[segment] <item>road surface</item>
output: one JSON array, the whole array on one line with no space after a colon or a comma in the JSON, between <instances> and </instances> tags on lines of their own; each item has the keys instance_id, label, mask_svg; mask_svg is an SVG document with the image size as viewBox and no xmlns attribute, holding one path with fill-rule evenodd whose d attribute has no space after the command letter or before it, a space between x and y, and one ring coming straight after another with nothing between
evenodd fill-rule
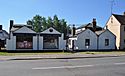
<instances>
[{"instance_id":1,"label":"road surface","mask_svg":"<svg viewBox=\"0 0 125 76\"><path fill-rule=\"evenodd\" d=\"M4 61L0 61L0 76L125 76L125 56L121 56L123 57L112 57L96 58L91 58L75 59L51 59L35 60L16 60Z\"/></svg>"}]
</instances>

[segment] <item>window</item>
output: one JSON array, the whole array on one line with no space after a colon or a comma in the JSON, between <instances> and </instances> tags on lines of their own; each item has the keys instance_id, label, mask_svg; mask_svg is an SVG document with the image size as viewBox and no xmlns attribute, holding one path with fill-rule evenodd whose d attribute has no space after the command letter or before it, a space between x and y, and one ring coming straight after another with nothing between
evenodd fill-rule
<instances>
[{"instance_id":1,"label":"window","mask_svg":"<svg viewBox=\"0 0 125 76\"><path fill-rule=\"evenodd\" d=\"M124 40L124 45L125 43L125 38Z\"/></svg>"},{"instance_id":2,"label":"window","mask_svg":"<svg viewBox=\"0 0 125 76\"><path fill-rule=\"evenodd\" d=\"M68 44L71 45L71 40L68 40Z\"/></svg>"},{"instance_id":3,"label":"window","mask_svg":"<svg viewBox=\"0 0 125 76\"><path fill-rule=\"evenodd\" d=\"M43 37L43 48L46 49L58 49L59 45L58 42L59 44L58 36L51 35L47 35Z\"/></svg>"},{"instance_id":4,"label":"window","mask_svg":"<svg viewBox=\"0 0 125 76\"><path fill-rule=\"evenodd\" d=\"M111 23L113 23L113 18L111 18Z\"/></svg>"},{"instance_id":5,"label":"window","mask_svg":"<svg viewBox=\"0 0 125 76\"><path fill-rule=\"evenodd\" d=\"M90 39L85 39L85 46L90 46Z\"/></svg>"},{"instance_id":6,"label":"window","mask_svg":"<svg viewBox=\"0 0 125 76\"><path fill-rule=\"evenodd\" d=\"M124 27L124 32L125 30L125 25Z\"/></svg>"},{"instance_id":7,"label":"window","mask_svg":"<svg viewBox=\"0 0 125 76\"><path fill-rule=\"evenodd\" d=\"M108 46L109 44L109 39L105 39L105 46Z\"/></svg>"},{"instance_id":8,"label":"window","mask_svg":"<svg viewBox=\"0 0 125 76\"><path fill-rule=\"evenodd\" d=\"M32 49L33 47L33 37L31 36L23 35L19 35L21 36L16 36L16 48L19 49Z\"/></svg>"}]
</instances>

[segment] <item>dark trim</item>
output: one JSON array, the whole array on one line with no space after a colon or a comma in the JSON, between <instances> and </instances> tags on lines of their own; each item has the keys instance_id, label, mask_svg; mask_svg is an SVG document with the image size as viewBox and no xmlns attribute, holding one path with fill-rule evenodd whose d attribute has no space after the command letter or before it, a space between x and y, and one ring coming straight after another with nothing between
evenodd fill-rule
<instances>
[{"instance_id":1,"label":"dark trim","mask_svg":"<svg viewBox=\"0 0 125 76\"><path fill-rule=\"evenodd\" d=\"M34 33L13 33L13 36L17 36L24 35L36 36L36 34Z\"/></svg>"},{"instance_id":2,"label":"dark trim","mask_svg":"<svg viewBox=\"0 0 125 76\"><path fill-rule=\"evenodd\" d=\"M50 36L54 36L61 37L61 34L40 34L40 36L48 36L46 35Z\"/></svg>"}]
</instances>

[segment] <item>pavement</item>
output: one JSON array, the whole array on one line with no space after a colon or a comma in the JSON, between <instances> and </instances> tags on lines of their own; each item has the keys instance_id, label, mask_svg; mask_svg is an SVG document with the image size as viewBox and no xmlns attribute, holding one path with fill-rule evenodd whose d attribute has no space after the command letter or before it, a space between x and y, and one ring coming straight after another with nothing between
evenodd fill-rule
<instances>
[{"instance_id":1,"label":"pavement","mask_svg":"<svg viewBox=\"0 0 125 76\"><path fill-rule=\"evenodd\" d=\"M24 55L10 56L0 56L0 61L11 60L32 60L45 59L71 59L84 58L96 58L109 57L114 57L125 56L125 54L88 54L76 53L72 53L70 54L48 54L34 55Z\"/></svg>"}]
</instances>

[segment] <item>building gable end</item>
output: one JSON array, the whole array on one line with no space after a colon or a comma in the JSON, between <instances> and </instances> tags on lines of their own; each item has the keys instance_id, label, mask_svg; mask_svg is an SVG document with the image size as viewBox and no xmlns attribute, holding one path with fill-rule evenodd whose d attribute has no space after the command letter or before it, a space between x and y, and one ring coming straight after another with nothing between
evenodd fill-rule
<instances>
[{"instance_id":1,"label":"building gable end","mask_svg":"<svg viewBox=\"0 0 125 76\"><path fill-rule=\"evenodd\" d=\"M40 33L43 34L62 34L53 28L51 27L46 30Z\"/></svg>"},{"instance_id":2,"label":"building gable end","mask_svg":"<svg viewBox=\"0 0 125 76\"><path fill-rule=\"evenodd\" d=\"M25 26L23 26L23 27L13 32L14 33L36 33L36 32Z\"/></svg>"}]
</instances>

